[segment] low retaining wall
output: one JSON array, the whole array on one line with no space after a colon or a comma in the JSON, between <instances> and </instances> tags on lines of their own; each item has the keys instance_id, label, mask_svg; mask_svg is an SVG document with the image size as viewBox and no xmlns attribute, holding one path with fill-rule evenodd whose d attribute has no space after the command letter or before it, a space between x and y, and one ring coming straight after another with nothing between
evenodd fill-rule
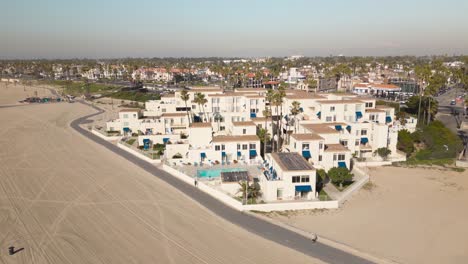
<instances>
[{"instance_id":1,"label":"low retaining wall","mask_svg":"<svg viewBox=\"0 0 468 264\"><path fill-rule=\"evenodd\" d=\"M244 205L239 201L224 193L208 186L202 182L198 182L198 188L202 191L215 198L227 205L237 210L242 211L256 211L267 212L276 211L295 210L318 209L336 209L339 205L338 201L321 201L299 202L290 202L272 203L262 204ZM163 169L167 172L179 179L185 182L190 184L194 184L194 179L187 175L163 163Z\"/></svg>"},{"instance_id":2,"label":"low retaining wall","mask_svg":"<svg viewBox=\"0 0 468 264\"><path fill-rule=\"evenodd\" d=\"M152 159L146 156L141 153L130 148L119 142L118 141L117 146L120 148L132 154L141 159L153 164L162 162L160 161L162 160L158 160Z\"/></svg>"},{"instance_id":3,"label":"low retaining wall","mask_svg":"<svg viewBox=\"0 0 468 264\"><path fill-rule=\"evenodd\" d=\"M90 131L95 135L107 141L118 140L122 137L120 136L107 136L98 131L97 131L93 129Z\"/></svg>"}]
</instances>

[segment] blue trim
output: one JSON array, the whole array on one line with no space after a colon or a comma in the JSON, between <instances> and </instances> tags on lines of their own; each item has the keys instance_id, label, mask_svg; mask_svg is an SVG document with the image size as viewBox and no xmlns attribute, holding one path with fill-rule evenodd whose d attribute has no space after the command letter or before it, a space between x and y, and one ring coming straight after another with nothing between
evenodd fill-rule
<instances>
[{"instance_id":1,"label":"blue trim","mask_svg":"<svg viewBox=\"0 0 468 264\"><path fill-rule=\"evenodd\" d=\"M363 116L362 112L358 111L356 113L356 119L359 119L363 117Z\"/></svg>"},{"instance_id":2,"label":"blue trim","mask_svg":"<svg viewBox=\"0 0 468 264\"><path fill-rule=\"evenodd\" d=\"M347 168L346 163L347 162L338 162L338 167L341 168Z\"/></svg>"},{"instance_id":3,"label":"blue trim","mask_svg":"<svg viewBox=\"0 0 468 264\"><path fill-rule=\"evenodd\" d=\"M125 132L130 132L130 128L126 127L124 127L123 130Z\"/></svg>"},{"instance_id":4,"label":"blue trim","mask_svg":"<svg viewBox=\"0 0 468 264\"><path fill-rule=\"evenodd\" d=\"M335 125L335 129L338 131L341 131L342 130L342 126L340 125Z\"/></svg>"},{"instance_id":5,"label":"blue trim","mask_svg":"<svg viewBox=\"0 0 468 264\"><path fill-rule=\"evenodd\" d=\"M222 153L222 157L226 157L226 152L222 152L221 155Z\"/></svg>"},{"instance_id":6,"label":"blue trim","mask_svg":"<svg viewBox=\"0 0 468 264\"><path fill-rule=\"evenodd\" d=\"M255 149L251 149L249 152L251 158L254 157L258 156L257 155L257 151Z\"/></svg>"},{"instance_id":7,"label":"blue trim","mask_svg":"<svg viewBox=\"0 0 468 264\"><path fill-rule=\"evenodd\" d=\"M238 151L237 154L238 157L241 157L242 155L240 151Z\"/></svg>"},{"instance_id":8,"label":"blue trim","mask_svg":"<svg viewBox=\"0 0 468 264\"><path fill-rule=\"evenodd\" d=\"M163 142L164 144L168 143L170 139L168 138L163 138Z\"/></svg>"},{"instance_id":9,"label":"blue trim","mask_svg":"<svg viewBox=\"0 0 468 264\"><path fill-rule=\"evenodd\" d=\"M346 125L346 130L349 132L351 132L351 127L349 124L347 127Z\"/></svg>"},{"instance_id":10,"label":"blue trim","mask_svg":"<svg viewBox=\"0 0 468 264\"><path fill-rule=\"evenodd\" d=\"M309 185L297 185L299 186L295 186L295 191L300 192L310 192L312 191L312 187Z\"/></svg>"},{"instance_id":11,"label":"blue trim","mask_svg":"<svg viewBox=\"0 0 468 264\"><path fill-rule=\"evenodd\" d=\"M202 152L201 154L200 152L200 156L202 159L206 158L206 153Z\"/></svg>"},{"instance_id":12,"label":"blue trim","mask_svg":"<svg viewBox=\"0 0 468 264\"><path fill-rule=\"evenodd\" d=\"M390 116L386 116L386 123L388 123L392 122L392 117Z\"/></svg>"},{"instance_id":13,"label":"blue trim","mask_svg":"<svg viewBox=\"0 0 468 264\"><path fill-rule=\"evenodd\" d=\"M304 112L304 110L301 106L299 109L300 112Z\"/></svg>"},{"instance_id":14,"label":"blue trim","mask_svg":"<svg viewBox=\"0 0 468 264\"><path fill-rule=\"evenodd\" d=\"M369 142L369 141L367 137L363 137L362 139L361 137L361 144L365 144Z\"/></svg>"},{"instance_id":15,"label":"blue trim","mask_svg":"<svg viewBox=\"0 0 468 264\"><path fill-rule=\"evenodd\" d=\"M302 156L307 159L310 158L311 158L311 154L309 150L303 150L302 152Z\"/></svg>"},{"instance_id":16,"label":"blue trim","mask_svg":"<svg viewBox=\"0 0 468 264\"><path fill-rule=\"evenodd\" d=\"M256 118L256 113L250 113L250 117L252 118Z\"/></svg>"},{"instance_id":17,"label":"blue trim","mask_svg":"<svg viewBox=\"0 0 468 264\"><path fill-rule=\"evenodd\" d=\"M321 112L320 110L317 114L318 117L321 118Z\"/></svg>"}]
</instances>

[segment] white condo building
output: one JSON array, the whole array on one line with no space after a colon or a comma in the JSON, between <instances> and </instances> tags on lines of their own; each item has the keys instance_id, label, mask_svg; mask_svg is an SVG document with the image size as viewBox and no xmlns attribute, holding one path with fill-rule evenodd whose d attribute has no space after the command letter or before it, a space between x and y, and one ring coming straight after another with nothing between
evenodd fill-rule
<instances>
[{"instance_id":1,"label":"white condo building","mask_svg":"<svg viewBox=\"0 0 468 264\"><path fill-rule=\"evenodd\" d=\"M406 128L395 121L394 108L383 106L377 106L374 98L359 97L355 94L319 94L298 90L286 90L286 95L281 106L270 106L265 97L267 90L262 88L243 88L228 92L216 87L201 87L188 90L189 98L186 102L182 100L180 91L164 96L159 100L147 101L145 111L124 109L120 111L118 119L107 122L107 131L119 131L124 134L137 133L139 146L166 144L164 159L171 159L176 156L186 163L195 164L209 164L214 162L221 164L263 164L264 174L251 176L260 178L264 201L299 199L316 199L315 173L316 169L328 170L334 167L352 168L351 158L372 158L378 148L387 148L391 150L391 156L398 155L396 147L398 131ZM271 135L277 130L277 122L263 116L263 110L271 107L275 121L282 113L283 117L279 122L283 143L279 153L266 154L265 161L261 156L262 150L256 129L266 127ZM198 92L205 95L206 102L203 106L196 103L195 97ZM291 114L292 102L300 103L299 113ZM300 169L290 165L284 160L293 160Z\"/></svg>"}]
</instances>

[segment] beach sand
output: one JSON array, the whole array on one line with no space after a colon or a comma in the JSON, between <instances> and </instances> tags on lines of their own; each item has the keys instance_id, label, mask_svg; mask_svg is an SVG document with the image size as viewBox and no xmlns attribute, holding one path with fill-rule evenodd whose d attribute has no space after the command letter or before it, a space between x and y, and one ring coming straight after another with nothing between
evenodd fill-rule
<instances>
[{"instance_id":1,"label":"beach sand","mask_svg":"<svg viewBox=\"0 0 468 264\"><path fill-rule=\"evenodd\" d=\"M375 186L369 190L362 189L339 209L327 211L299 211L287 214L274 213L269 216L275 219L308 231L315 232L322 236L338 241L365 252L403 263L468 263L468 172L443 171L435 169L382 167L370 170L372 184Z\"/></svg>"},{"instance_id":2,"label":"beach sand","mask_svg":"<svg viewBox=\"0 0 468 264\"><path fill-rule=\"evenodd\" d=\"M0 105L20 104L19 101L27 98L28 97L34 97L37 91L37 96L40 97L51 96L51 91L41 86L31 86L25 85L18 83L17 84L4 82L0 82Z\"/></svg>"},{"instance_id":3,"label":"beach sand","mask_svg":"<svg viewBox=\"0 0 468 264\"><path fill-rule=\"evenodd\" d=\"M34 104L0 109L0 194L0 263L114 263L305 263L321 263L300 253L254 235L218 217L174 188L117 155L83 137L69 127L70 120L95 111L79 103L55 103L51 104ZM23 95L19 93L12 93L2 88L0 94L4 103L12 103ZM8 255L8 246L25 249L12 256Z\"/></svg>"}]
</instances>

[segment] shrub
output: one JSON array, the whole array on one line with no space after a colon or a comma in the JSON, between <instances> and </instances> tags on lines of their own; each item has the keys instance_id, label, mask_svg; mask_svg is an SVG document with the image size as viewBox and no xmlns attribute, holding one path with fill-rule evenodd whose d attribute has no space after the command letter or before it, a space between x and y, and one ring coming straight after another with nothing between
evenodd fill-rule
<instances>
[{"instance_id":1,"label":"shrub","mask_svg":"<svg viewBox=\"0 0 468 264\"><path fill-rule=\"evenodd\" d=\"M172 156L174 157L171 158L176 159L181 159L182 157L183 156L179 153L176 154Z\"/></svg>"},{"instance_id":2,"label":"shrub","mask_svg":"<svg viewBox=\"0 0 468 264\"><path fill-rule=\"evenodd\" d=\"M380 148L375 151L375 153L379 155L382 159L386 160L391 153L391 150L387 148L383 147L384 148Z\"/></svg>"},{"instance_id":3,"label":"shrub","mask_svg":"<svg viewBox=\"0 0 468 264\"><path fill-rule=\"evenodd\" d=\"M407 156L411 155L414 151L414 140L411 133L409 131L405 130L402 130L398 132L398 136L397 149L402 151L406 153Z\"/></svg>"},{"instance_id":4,"label":"shrub","mask_svg":"<svg viewBox=\"0 0 468 264\"><path fill-rule=\"evenodd\" d=\"M354 175L346 168L340 167L334 167L329 170L327 174L330 178L333 183L338 184L339 184L341 188L343 183L352 181Z\"/></svg>"}]
</instances>

